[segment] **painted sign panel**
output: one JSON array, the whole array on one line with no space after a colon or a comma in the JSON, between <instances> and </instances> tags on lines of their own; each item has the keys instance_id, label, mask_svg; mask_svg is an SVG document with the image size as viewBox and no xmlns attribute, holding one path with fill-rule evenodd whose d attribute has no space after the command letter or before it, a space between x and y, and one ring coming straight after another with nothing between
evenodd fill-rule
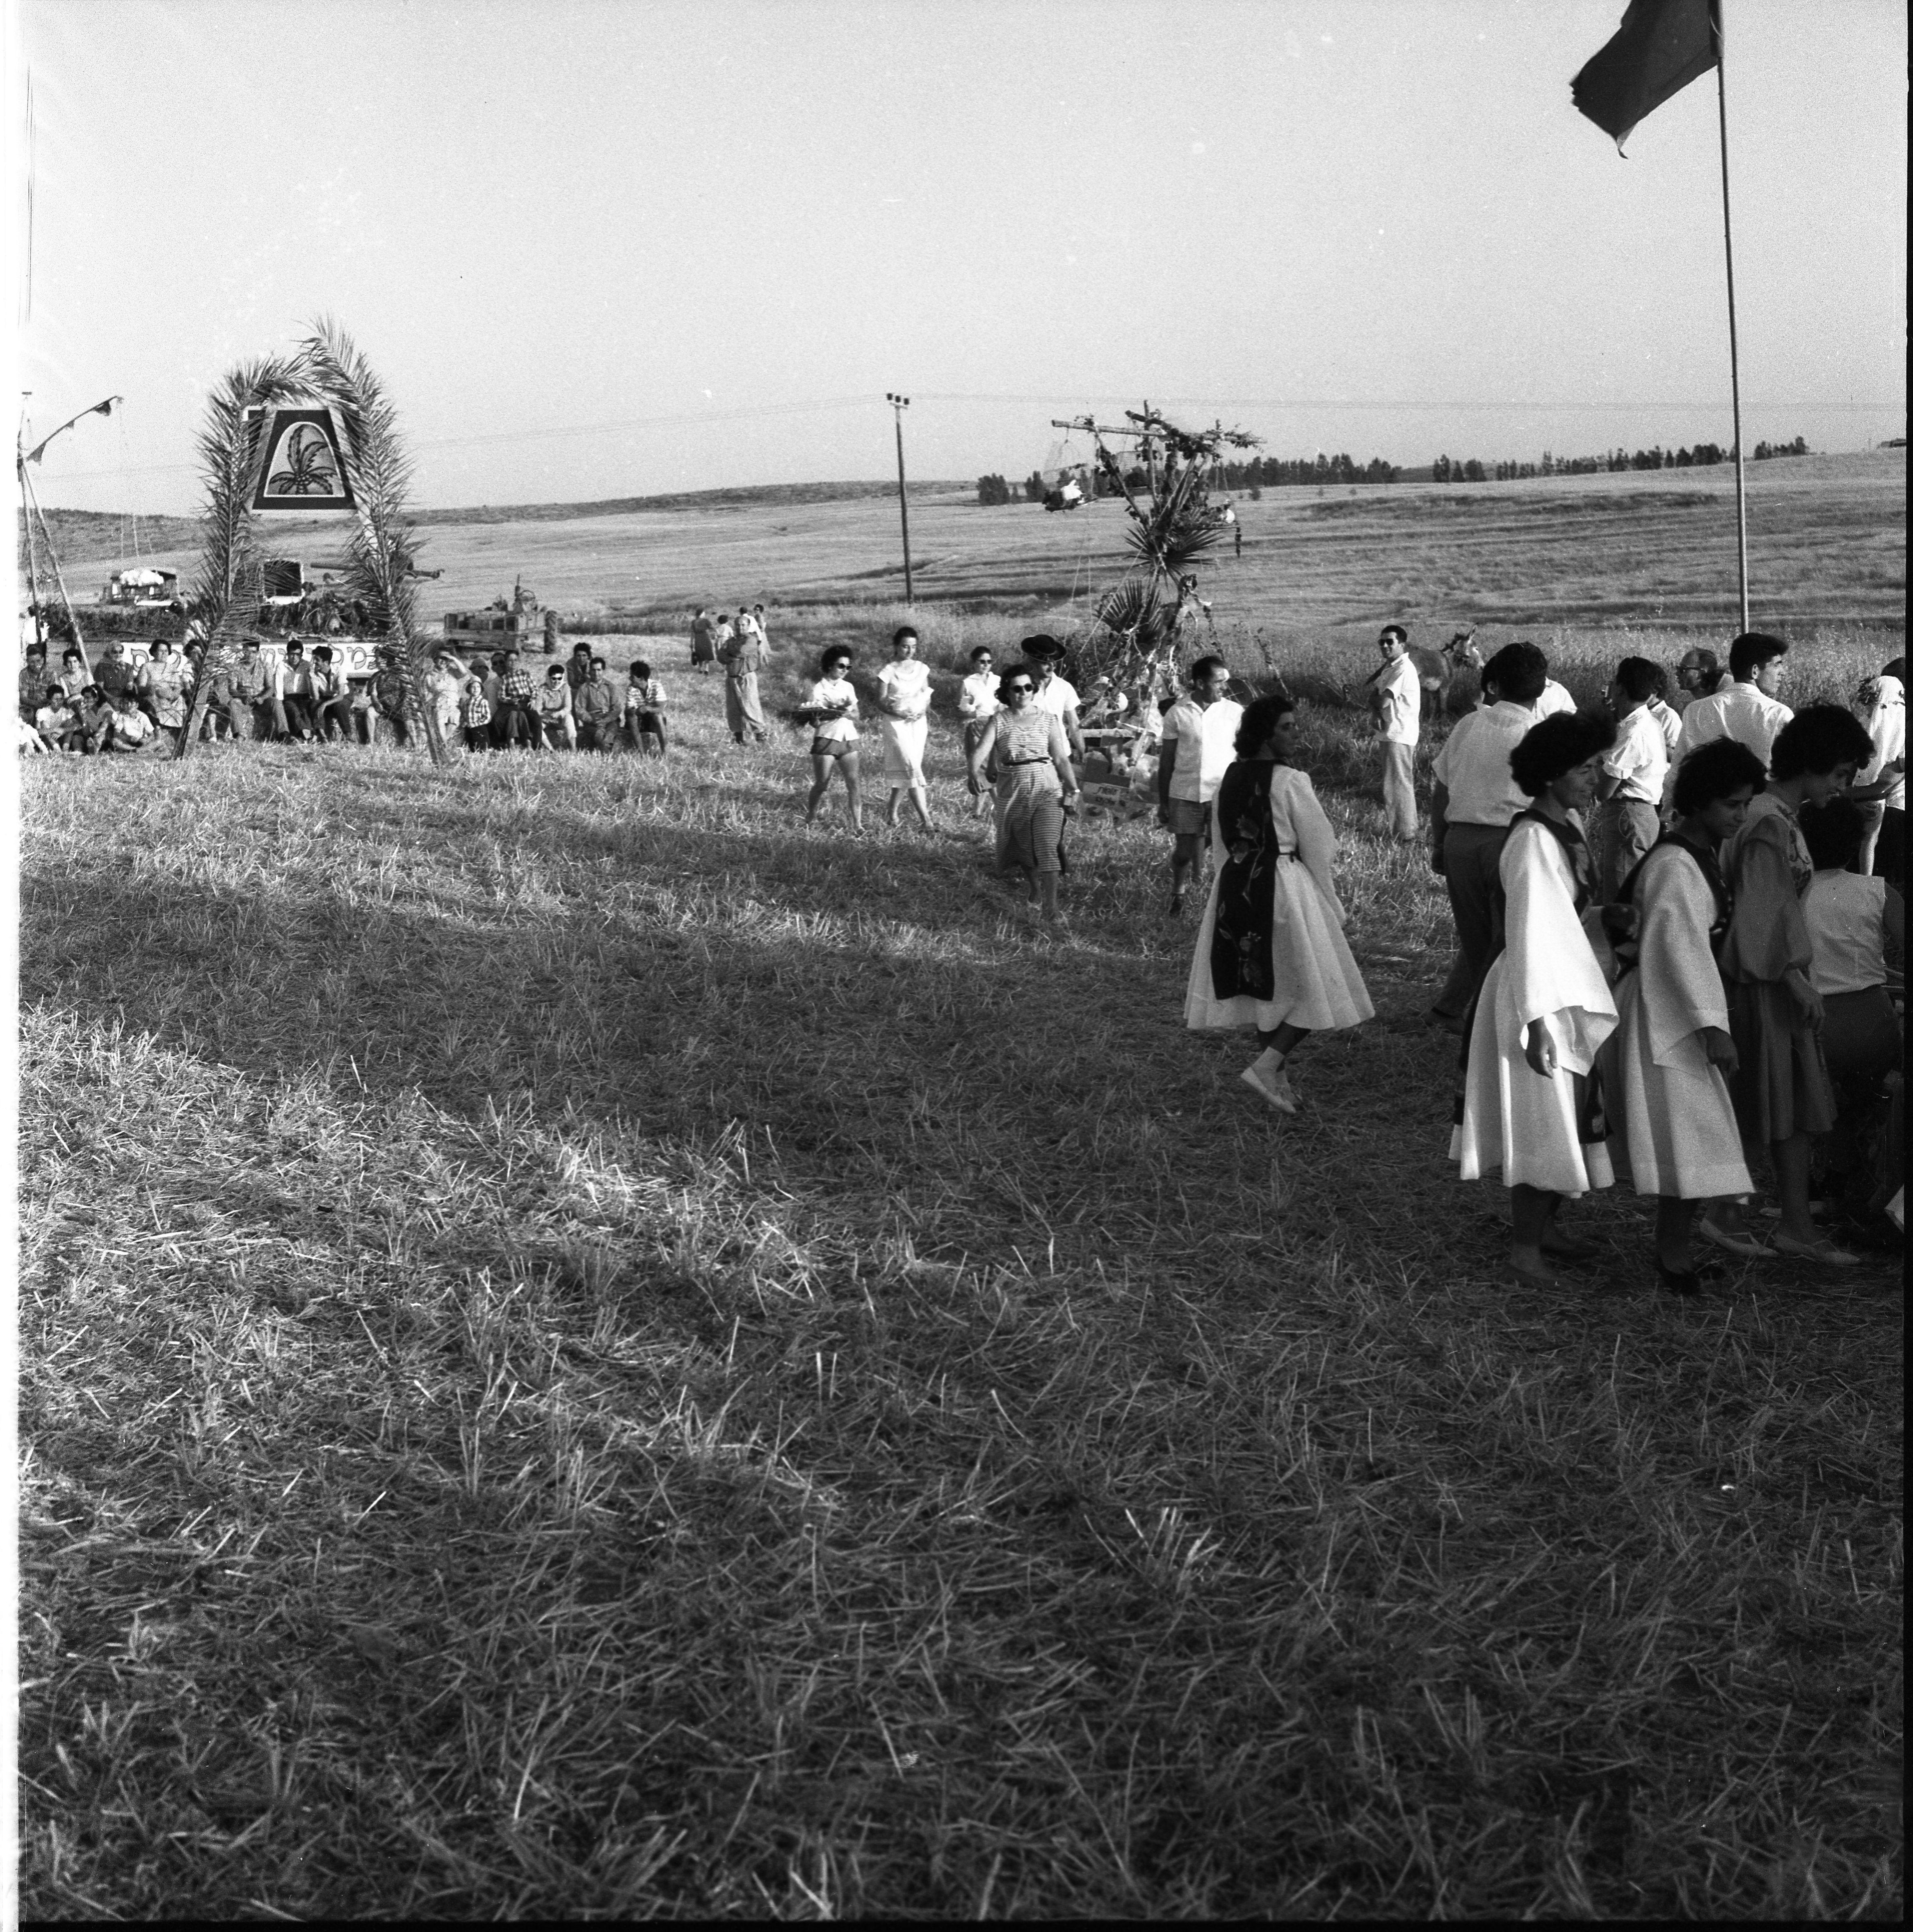
<instances>
[{"instance_id":1,"label":"painted sign panel","mask_svg":"<svg viewBox=\"0 0 1913 1932\"><path fill-rule=\"evenodd\" d=\"M337 428L329 411L323 407L285 407L271 411L262 446L266 453L252 503L255 511L295 512L308 515L319 511L352 509L355 502Z\"/></svg>"}]
</instances>

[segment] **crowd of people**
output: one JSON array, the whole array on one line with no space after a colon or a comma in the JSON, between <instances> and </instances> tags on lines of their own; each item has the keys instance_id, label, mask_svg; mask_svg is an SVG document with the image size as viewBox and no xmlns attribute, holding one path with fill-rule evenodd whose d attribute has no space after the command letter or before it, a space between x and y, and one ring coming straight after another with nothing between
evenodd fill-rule
<instances>
[{"instance_id":1,"label":"crowd of people","mask_svg":"<svg viewBox=\"0 0 1913 1932\"><path fill-rule=\"evenodd\" d=\"M1860 1258L1816 1222L1816 1205L1900 1217L1903 938L1905 664L1896 657L1846 706L1782 703L1787 644L1750 632L1733 640L1725 676L1711 652L1690 652L1670 689L1663 668L1639 656L1620 661L1600 710L1580 712L1532 644L1510 644L1485 662L1480 703L1450 733L1435 760L1429 857L1448 891L1457 952L1430 1016L1462 1040L1450 1155L1465 1180L1498 1175L1512 1192L1511 1269L1524 1283L1546 1283L1598 1251L1559 1224L1561 1204L1624 1176L1657 1204L1654 1258L1665 1286L1690 1294L1722 1265L1697 1253L1695 1240L1742 1258L1770 1252L1836 1268ZM1193 666L1174 760L1165 722L1163 823L1173 835L1172 910L1207 839L1219 857L1191 968L1184 1014L1191 1028L1253 1026L1260 1052L1240 1076L1274 1108L1297 1111L1288 1058L1310 1031L1358 1025L1372 1010L1342 930L1332 832L1306 775L1292 766L1291 700L1276 694L1235 705L1211 660ZM1387 824L1397 838L1417 836L1412 762L1420 699L1399 626L1382 632L1377 719ZM1775 1204L1751 1212L1755 1161L1771 1172Z\"/></svg>"}]
</instances>

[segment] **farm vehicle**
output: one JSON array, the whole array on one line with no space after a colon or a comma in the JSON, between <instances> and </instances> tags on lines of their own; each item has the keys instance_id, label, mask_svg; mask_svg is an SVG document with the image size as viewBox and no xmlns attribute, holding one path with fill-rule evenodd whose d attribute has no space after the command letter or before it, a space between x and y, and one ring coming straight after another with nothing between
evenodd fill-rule
<instances>
[{"instance_id":1,"label":"farm vehicle","mask_svg":"<svg viewBox=\"0 0 1913 1932\"><path fill-rule=\"evenodd\" d=\"M484 610L447 612L442 623L446 644L455 650L489 652L511 650L527 652L535 638L547 655L557 652L561 626L557 610L541 608L535 594L523 588L521 579L516 581L510 598L500 596Z\"/></svg>"}]
</instances>

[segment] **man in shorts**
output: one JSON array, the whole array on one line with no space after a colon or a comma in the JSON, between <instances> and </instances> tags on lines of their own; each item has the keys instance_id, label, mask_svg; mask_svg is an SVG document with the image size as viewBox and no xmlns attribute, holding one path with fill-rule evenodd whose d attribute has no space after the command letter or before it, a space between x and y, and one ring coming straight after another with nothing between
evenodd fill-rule
<instances>
[{"instance_id":1,"label":"man in shorts","mask_svg":"<svg viewBox=\"0 0 1913 1932\"><path fill-rule=\"evenodd\" d=\"M1171 916L1180 914L1186 889L1198 866L1210 830L1210 805L1235 752L1235 736L1244 708L1226 696L1231 675L1224 659L1212 654L1198 659L1189 672L1189 692L1163 718L1158 772L1159 821L1174 835Z\"/></svg>"}]
</instances>

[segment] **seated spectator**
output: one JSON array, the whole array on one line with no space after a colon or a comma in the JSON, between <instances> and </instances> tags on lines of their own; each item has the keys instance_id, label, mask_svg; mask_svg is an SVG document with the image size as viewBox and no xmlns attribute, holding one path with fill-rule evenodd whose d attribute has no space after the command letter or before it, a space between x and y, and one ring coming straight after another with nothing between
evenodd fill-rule
<instances>
[{"instance_id":1,"label":"seated spectator","mask_svg":"<svg viewBox=\"0 0 1913 1932\"><path fill-rule=\"evenodd\" d=\"M81 694L94 681L85 667L83 655L77 647L69 646L63 651L59 680L69 700L76 702Z\"/></svg>"},{"instance_id":2,"label":"seated spectator","mask_svg":"<svg viewBox=\"0 0 1913 1932\"><path fill-rule=\"evenodd\" d=\"M36 640L28 646L23 667L18 676L19 715L23 722L31 724L45 699L48 678L46 652L44 646Z\"/></svg>"},{"instance_id":3,"label":"seated spectator","mask_svg":"<svg viewBox=\"0 0 1913 1932\"><path fill-rule=\"evenodd\" d=\"M137 668L134 687L136 699L145 714L177 747L185 725L188 687L185 663L175 653L170 641L162 639L151 644L148 662Z\"/></svg>"},{"instance_id":4,"label":"seated spectator","mask_svg":"<svg viewBox=\"0 0 1913 1932\"><path fill-rule=\"evenodd\" d=\"M117 715L110 701L98 684L89 683L83 687L74 704L78 724L77 746L82 754L90 755L107 749Z\"/></svg>"},{"instance_id":5,"label":"seated spectator","mask_svg":"<svg viewBox=\"0 0 1913 1932\"><path fill-rule=\"evenodd\" d=\"M287 642L282 659L273 674L271 707L274 737L309 741L315 736L310 672L301 641L293 638Z\"/></svg>"},{"instance_id":6,"label":"seated spectator","mask_svg":"<svg viewBox=\"0 0 1913 1932\"><path fill-rule=\"evenodd\" d=\"M16 750L22 754L48 754L51 748L31 722L23 718L16 718Z\"/></svg>"},{"instance_id":7,"label":"seated spectator","mask_svg":"<svg viewBox=\"0 0 1913 1932\"><path fill-rule=\"evenodd\" d=\"M116 640L107 642L94 681L109 700L121 690L131 688L134 677L133 669L126 659L124 644Z\"/></svg>"},{"instance_id":8,"label":"seated spectator","mask_svg":"<svg viewBox=\"0 0 1913 1932\"><path fill-rule=\"evenodd\" d=\"M34 726L49 750L78 754L81 748L79 718L61 683L55 681L46 688L43 703L34 716Z\"/></svg>"},{"instance_id":9,"label":"seated spectator","mask_svg":"<svg viewBox=\"0 0 1913 1932\"><path fill-rule=\"evenodd\" d=\"M500 680L498 717L500 729L497 735L502 745L536 748L541 741L538 718L533 704L534 685L530 674L523 666L519 652L508 650L505 653ZM564 675L561 667L556 668L561 680Z\"/></svg>"},{"instance_id":10,"label":"seated spectator","mask_svg":"<svg viewBox=\"0 0 1913 1932\"><path fill-rule=\"evenodd\" d=\"M576 685L571 693L578 745L582 748L607 753L616 748L619 722L617 696L605 676L606 660L600 656L589 658L584 681Z\"/></svg>"},{"instance_id":11,"label":"seated spectator","mask_svg":"<svg viewBox=\"0 0 1913 1932\"><path fill-rule=\"evenodd\" d=\"M124 687L109 700L115 714L104 748L113 753L143 756L166 755L169 748L165 734L140 706L132 689Z\"/></svg>"},{"instance_id":12,"label":"seated spectator","mask_svg":"<svg viewBox=\"0 0 1913 1932\"><path fill-rule=\"evenodd\" d=\"M229 730L233 736L246 741L271 736L274 713L272 700L272 670L261 654L262 640L255 634L248 634L242 639L240 659L227 672L226 710Z\"/></svg>"},{"instance_id":13,"label":"seated spectator","mask_svg":"<svg viewBox=\"0 0 1913 1932\"><path fill-rule=\"evenodd\" d=\"M640 752L662 758L667 747L665 724L666 698L664 687L647 662L638 661L631 663L625 700L625 719L634 748Z\"/></svg>"},{"instance_id":14,"label":"seated spectator","mask_svg":"<svg viewBox=\"0 0 1913 1932\"><path fill-rule=\"evenodd\" d=\"M322 644L314 647L309 676L313 728L322 740L330 742L336 735L346 742L355 742L352 690L349 681L329 645Z\"/></svg>"},{"instance_id":15,"label":"seated spectator","mask_svg":"<svg viewBox=\"0 0 1913 1932\"><path fill-rule=\"evenodd\" d=\"M544 679L533 694L534 717L538 734L533 742L535 747L554 749L560 746L575 751L577 746L571 694L565 666L555 664L549 667Z\"/></svg>"},{"instance_id":16,"label":"seated spectator","mask_svg":"<svg viewBox=\"0 0 1913 1932\"><path fill-rule=\"evenodd\" d=\"M487 694L488 680L478 670L468 670L460 690L460 720L467 751L475 752L493 749L491 729L492 706Z\"/></svg>"}]
</instances>

